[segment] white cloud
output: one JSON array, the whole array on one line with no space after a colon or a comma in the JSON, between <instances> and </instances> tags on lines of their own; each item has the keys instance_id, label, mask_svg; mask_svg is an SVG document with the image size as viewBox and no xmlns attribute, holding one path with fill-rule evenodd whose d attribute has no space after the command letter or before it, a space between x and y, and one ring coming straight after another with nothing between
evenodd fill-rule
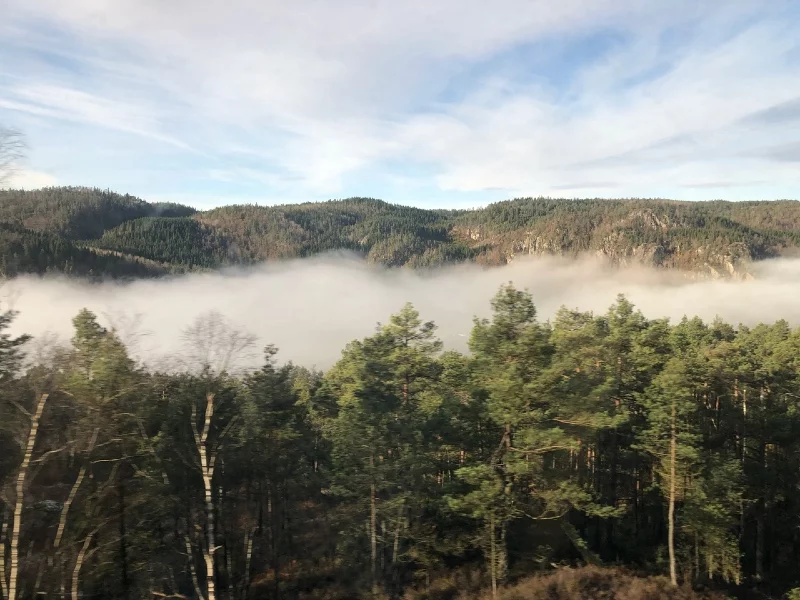
<instances>
[{"instance_id":1,"label":"white cloud","mask_svg":"<svg viewBox=\"0 0 800 600\"><path fill-rule=\"evenodd\" d=\"M39 45L86 70L81 76L27 59L30 69L0 90L0 108L113 128L184 148L197 148L220 161L215 178L241 177L290 196L290 190L337 196L347 176L366 170L383 169L386 162L425 164L441 189L457 191L499 189L511 194L595 195L707 195L738 188L746 195L767 181L790 190L800 182L791 164L770 159L769 146L791 146L799 137L780 123L742 125L741 118L800 96L795 28L777 13L789 3L730 2L726 4L632 0L497 1L362 0L343 3L313 0L290 3L255 3L244 0L203 2L11 0L9 25L0 31L17 50ZM523 45L562 39L565 46L587 34L620 33L626 40L603 58L581 55L582 69L563 66L565 82L556 86L515 79L533 66L522 63L484 78L469 78L470 67ZM462 100L440 103L440 97L457 75L467 90ZM66 38L53 41L32 25L43 21L60 30ZM673 137L684 143L658 145ZM673 35L683 26L690 33Z\"/></svg>"},{"instance_id":2,"label":"white cloud","mask_svg":"<svg viewBox=\"0 0 800 600\"><path fill-rule=\"evenodd\" d=\"M5 92L11 100L0 99L0 107L7 108L40 116L80 122L144 136L162 142L174 145L185 150L192 150L185 142L159 132L158 118L141 104L132 104L122 100L105 98L67 87L43 84L13 86Z\"/></svg>"},{"instance_id":3,"label":"white cloud","mask_svg":"<svg viewBox=\"0 0 800 600\"><path fill-rule=\"evenodd\" d=\"M46 187L54 186L58 184L57 178L50 174L44 172L22 169L14 173L4 187L16 189L36 189Z\"/></svg>"},{"instance_id":4,"label":"white cloud","mask_svg":"<svg viewBox=\"0 0 800 600\"><path fill-rule=\"evenodd\" d=\"M743 155L771 139L798 139L797 131L787 130L782 122L771 129L746 127L739 122L749 115L800 96L800 69L781 66L782 56L797 43L792 31L759 26L719 46L685 56L664 76L637 86L594 97L580 110L570 111L530 89L519 89L498 99L470 98L447 115L416 117L399 130L416 156L422 155L442 166L439 182L442 187L459 190L502 188L518 193L609 195L607 183L615 183L623 195L642 194L679 182L717 181L731 183L768 179L800 183L797 171L788 164L759 162L757 153L745 162ZM578 81L595 80L592 70ZM613 77L604 63L600 68L606 77ZM583 182L605 182L596 187ZM673 138L681 143L662 144Z\"/></svg>"}]
</instances>

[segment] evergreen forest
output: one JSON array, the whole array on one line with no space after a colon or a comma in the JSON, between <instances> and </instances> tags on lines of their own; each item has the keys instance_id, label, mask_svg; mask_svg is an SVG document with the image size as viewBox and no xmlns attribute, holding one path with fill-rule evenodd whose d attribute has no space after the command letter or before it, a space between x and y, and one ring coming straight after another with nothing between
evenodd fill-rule
<instances>
[{"instance_id":1,"label":"evergreen forest","mask_svg":"<svg viewBox=\"0 0 800 600\"><path fill-rule=\"evenodd\" d=\"M71 345L63 347L9 334L15 313L6 311L0 320L0 593L4 600L106 598L278 599L615 598L796 598L800 593L800 333L783 321L749 327L685 318L679 322L647 319L623 296L602 315L562 309L550 322L538 318L532 295L509 284L497 291L490 318L474 320L467 355L444 349L434 326L410 305L402 306L369 336L346 345L336 365L324 373L280 361L279 349L267 345L259 370L237 369L236 357L255 341L211 314L185 331L189 359L181 371L146 368L135 360L118 334L85 309L75 316ZM175 229L190 238L207 235L193 224Z\"/></svg>"},{"instance_id":2,"label":"evergreen forest","mask_svg":"<svg viewBox=\"0 0 800 600\"><path fill-rule=\"evenodd\" d=\"M178 204L150 203L130 195L95 188L57 187L36 190L0 190L0 276L7 278L25 274L59 273L91 279L133 279L306 257L332 251L351 251L372 263L390 267L429 268L468 261L489 266L504 265L524 255L575 257L594 254L620 266L638 264L661 269L676 269L704 278L745 278L751 275L749 265L758 260L800 254L800 201L739 202L682 202L653 199L585 199L521 198L499 202L475 210L433 210L398 205L367 197L276 206L232 205L201 211Z\"/></svg>"}]
</instances>

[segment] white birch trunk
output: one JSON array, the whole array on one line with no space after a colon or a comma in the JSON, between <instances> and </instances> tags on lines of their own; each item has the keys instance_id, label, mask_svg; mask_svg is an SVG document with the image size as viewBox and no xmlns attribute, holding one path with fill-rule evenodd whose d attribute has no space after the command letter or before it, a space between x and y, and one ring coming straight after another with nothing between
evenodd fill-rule
<instances>
[{"instance_id":1,"label":"white birch trunk","mask_svg":"<svg viewBox=\"0 0 800 600\"><path fill-rule=\"evenodd\" d=\"M48 398L48 394L42 394L38 402L35 413L31 417L31 426L25 448L23 458L17 478L16 489L16 496L14 508L10 544L10 569L7 588L8 592L6 598L10 600L17 600L17 585L19 569L19 545L24 497L25 480L36 440L41 416Z\"/></svg>"},{"instance_id":2,"label":"white birch trunk","mask_svg":"<svg viewBox=\"0 0 800 600\"><path fill-rule=\"evenodd\" d=\"M214 503L212 483L215 463L215 455L209 452L208 437L214 410L214 394L209 392L206 396L206 404L202 432L198 434L196 428L196 408L192 406L192 425L194 429L196 445L199 456L204 489L204 495L206 511L206 527L207 543L203 553L206 575L206 600L216 600L215 585L215 567L214 554L216 549L214 523Z\"/></svg>"},{"instance_id":3,"label":"white birch trunk","mask_svg":"<svg viewBox=\"0 0 800 600\"><path fill-rule=\"evenodd\" d=\"M196 593L199 600L205 600L205 598L200 587L194 563L191 541L187 534L185 537L185 546L187 554L191 579Z\"/></svg>"},{"instance_id":4,"label":"white birch trunk","mask_svg":"<svg viewBox=\"0 0 800 600\"><path fill-rule=\"evenodd\" d=\"M69 510L86 475L88 466L87 463L94 446L99 433L99 428L95 428L86 451L86 461L81 467L77 477L63 506L60 514L59 523L53 544L53 557L57 556L68 518ZM64 589L65 585L64 581L68 578L66 560L59 560L57 569L62 579L61 588ZM62 598L64 597L62 590Z\"/></svg>"},{"instance_id":5,"label":"white birch trunk","mask_svg":"<svg viewBox=\"0 0 800 600\"><path fill-rule=\"evenodd\" d=\"M87 536L78 554L72 576L72 592L71 596L72 600L78 600L79 594L80 571L86 556L87 550L93 538L95 532L91 532Z\"/></svg>"},{"instance_id":6,"label":"white birch trunk","mask_svg":"<svg viewBox=\"0 0 800 600\"><path fill-rule=\"evenodd\" d=\"M69 510L86 475L88 458L92 451L99 433L99 428L95 428L89 443L86 453L86 461L82 466L76 479L64 504L62 509L56 534L53 545L54 551L58 550L64 532L68 517Z\"/></svg>"}]
</instances>

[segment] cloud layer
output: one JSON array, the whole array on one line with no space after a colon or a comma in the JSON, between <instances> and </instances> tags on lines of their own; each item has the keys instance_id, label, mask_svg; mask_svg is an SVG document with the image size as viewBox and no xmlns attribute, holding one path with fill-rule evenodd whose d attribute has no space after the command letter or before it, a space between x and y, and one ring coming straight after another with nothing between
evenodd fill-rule
<instances>
[{"instance_id":1,"label":"cloud layer","mask_svg":"<svg viewBox=\"0 0 800 600\"><path fill-rule=\"evenodd\" d=\"M374 268L348 254L336 254L260 267L212 274L195 274L173 279L91 285L64 278L21 278L5 283L1 293L3 306L11 306L20 312L13 329L47 339L54 333L64 343L72 336L70 320L84 306L95 312L103 323L116 326L126 341L135 341L134 353L153 365L168 365L187 351L181 332L212 311L218 311L233 328L255 334L259 348L270 343L277 345L280 359L325 369L335 362L347 342L372 334L378 322L385 322L408 301L414 303L424 320L434 320L439 327L438 334L448 348L465 351L474 316L490 316L490 301L501 285L509 281L532 292L541 320L552 318L561 306L604 313L622 292L649 318L699 316L708 321L718 316L733 324L767 322L780 318L800 326L800 260L780 260L757 263L754 282L690 281L671 271L603 268L598 262L539 259L521 260L505 267L489 269L463 265L427 272ZM244 366L257 366L260 357L257 351Z\"/></svg>"},{"instance_id":2,"label":"cloud layer","mask_svg":"<svg viewBox=\"0 0 800 600\"><path fill-rule=\"evenodd\" d=\"M800 156L800 42L795 34L800 12L789 0L715 2L635 0L500 0L496 2L359 0L343 3L310 0L288 3L210 0L206 2L139 0L8 0L0 23L0 119L29 130L33 148L30 167L66 183L95 184L160 198L177 197L215 203L215 197L282 201L364 193L402 202L470 205L513 195L723 197L796 197Z\"/></svg>"}]
</instances>

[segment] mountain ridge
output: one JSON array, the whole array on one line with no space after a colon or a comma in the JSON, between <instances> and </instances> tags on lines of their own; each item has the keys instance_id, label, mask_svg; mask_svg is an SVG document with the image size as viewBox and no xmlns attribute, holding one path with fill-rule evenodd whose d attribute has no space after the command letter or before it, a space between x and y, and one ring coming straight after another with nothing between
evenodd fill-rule
<instances>
[{"instance_id":1,"label":"mountain ridge","mask_svg":"<svg viewBox=\"0 0 800 600\"><path fill-rule=\"evenodd\" d=\"M523 255L598 256L618 266L640 265L679 270L692 277L748 278L752 262L769 258L800 255L800 202L789 200L734 202L720 201L694 202L642 199L581 199L519 198L494 203L479 209L424 209L363 197L270 206L237 204L201 211L186 205L148 202L134 196L89 187L56 187L30 191L0 190L0 274L8 278L25 273L63 273L81 276L123 278L147 277L310 256L332 250L352 250L369 262L392 267L424 268L463 262L492 266L507 264Z\"/></svg>"}]
</instances>

